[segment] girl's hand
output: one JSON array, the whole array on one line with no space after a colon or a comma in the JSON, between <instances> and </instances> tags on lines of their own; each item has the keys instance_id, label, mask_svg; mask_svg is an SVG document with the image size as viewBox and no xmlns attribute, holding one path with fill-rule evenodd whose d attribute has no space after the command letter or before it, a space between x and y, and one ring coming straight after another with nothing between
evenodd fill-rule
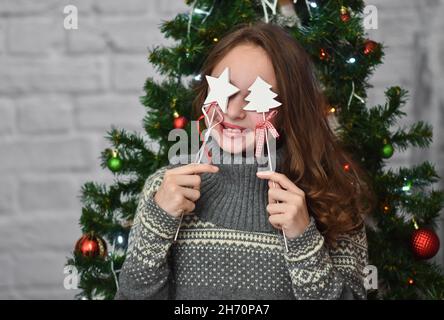
<instances>
[{"instance_id":1,"label":"girl's hand","mask_svg":"<svg viewBox=\"0 0 444 320\"><path fill-rule=\"evenodd\" d=\"M302 234L309 224L310 220L305 199L305 193L299 188L283 174L270 171L263 171L261 172L257 172L257 176L261 179L269 179L268 184L269 185L267 210L270 215L269 220L272 225L278 229L284 228L287 238L294 238Z\"/></svg>"},{"instance_id":2,"label":"girl's hand","mask_svg":"<svg viewBox=\"0 0 444 320\"><path fill-rule=\"evenodd\" d=\"M182 213L189 214L193 212L195 208L194 202L200 198L200 191L201 178L198 174L206 172L211 173L215 173L220 169L216 166L207 164L193 164L195 163L174 168L166 171L161 185L154 197L156 204L170 215L174 217L179 217Z\"/></svg>"}]
</instances>

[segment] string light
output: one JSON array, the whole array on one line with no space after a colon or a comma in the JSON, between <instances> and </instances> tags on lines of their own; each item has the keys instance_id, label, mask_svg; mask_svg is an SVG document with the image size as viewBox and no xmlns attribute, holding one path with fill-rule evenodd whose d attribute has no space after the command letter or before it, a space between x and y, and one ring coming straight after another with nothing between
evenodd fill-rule
<instances>
[{"instance_id":1,"label":"string light","mask_svg":"<svg viewBox=\"0 0 444 320\"><path fill-rule=\"evenodd\" d=\"M325 49L323 48L321 48L320 51L319 56L321 60L326 60L328 57L328 55Z\"/></svg>"},{"instance_id":2,"label":"string light","mask_svg":"<svg viewBox=\"0 0 444 320\"><path fill-rule=\"evenodd\" d=\"M175 97L171 100L170 105L170 107L173 108L175 108L177 102L177 98Z\"/></svg>"},{"instance_id":3,"label":"string light","mask_svg":"<svg viewBox=\"0 0 444 320\"><path fill-rule=\"evenodd\" d=\"M402 186L402 189L401 187L402 191L406 192L410 191L412 186L412 182L411 181L407 181L407 179L405 178L403 179L407 182Z\"/></svg>"},{"instance_id":4,"label":"string light","mask_svg":"<svg viewBox=\"0 0 444 320\"><path fill-rule=\"evenodd\" d=\"M347 63L352 64L354 64L356 62L356 58L352 57L350 57L347 61Z\"/></svg>"}]
</instances>

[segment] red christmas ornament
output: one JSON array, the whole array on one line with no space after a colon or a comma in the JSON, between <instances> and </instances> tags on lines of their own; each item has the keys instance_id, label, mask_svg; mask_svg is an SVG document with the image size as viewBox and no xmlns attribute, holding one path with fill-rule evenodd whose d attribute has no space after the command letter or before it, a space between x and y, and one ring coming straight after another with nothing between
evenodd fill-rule
<instances>
[{"instance_id":1,"label":"red christmas ornament","mask_svg":"<svg viewBox=\"0 0 444 320\"><path fill-rule=\"evenodd\" d=\"M374 52L378 47L378 43L374 41L370 40L367 39L364 43L363 53L366 55L368 55Z\"/></svg>"},{"instance_id":2,"label":"red christmas ornament","mask_svg":"<svg viewBox=\"0 0 444 320\"><path fill-rule=\"evenodd\" d=\"M411 239L411 245L413 252L417 258L422 259L429 259L436 255L439 249L440 245L440 241L438 237L434 231L429 229L420 228L422 229L416 229L413 233Z\"/></svg>"},{"instance_id":3,"label":"red christmas ornament","mask_svg":"<svg viewBox=\"0 0 444 320\"><path fill-rule=\"evenodd\" d=\"M178 129L182 129L185 128L188 122L187 118L184 116L178 116L174 118L173 124L174 128Z\"/></svg>"},{"instance_id":4,"label":"red christmas ornament","mask_svg":"<svg viewBox=\"0 0 444 320\"><path fill-rule=\"evenodd\" d=\"M350 16L347 12L347 14L341 14L340 17L342 21L342 22L346 22L350 20Z\"/></svg>"},{"instance_id":5,"label":"red christmas ornament","mask_svg":"<svg viewBox=\"0 0 444 320\"><path fill-rule=\"evenodd\" d=\"M86 257L98 257L96 256L105 257L107 254L107 249L106 242L100 237L91 233L90 234L86 234L81 237L76 243L75 248L75 252L81 254Z\"/></svg>"},{"instance_id":6,"label":"red christmas ornament","mask_svg":"<svg viewBox=\"0 0 444 320\"><path fill-rule=\"evenodd\" d=\"M350 19L350 15L348 9L346 7L342 6L340 10L340 18L342 22L348 22Z\"/></svg>"}]
</instances>

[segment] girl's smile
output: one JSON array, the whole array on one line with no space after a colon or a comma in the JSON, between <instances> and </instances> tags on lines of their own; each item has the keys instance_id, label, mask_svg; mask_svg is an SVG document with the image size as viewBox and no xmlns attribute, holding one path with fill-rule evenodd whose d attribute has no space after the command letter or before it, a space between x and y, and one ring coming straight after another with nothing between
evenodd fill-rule
<instances>
[{"instance_id":1,"label":"girl's smile","mask_svg":"<svg viewBox=\"0 0 444 320\"><path fill-rule=\"evenodd\" d=\"M238 139L244 137L247 133L248 128L243 127L225 122L220 123L220 128L222 132L223 136L232 139Z\"/></svg>"},{"instance_id":2,"label":"girl's smile","mask_svg":"<svg viewBox=\"0 0 444 320\"><path fill-rule=\"evenodd\" d=\"M229 123L224 121L224 122L221 123L221 124L224 128L233 129L245 130L246 128L241 126Z\"/></svg>"}]
</instances>

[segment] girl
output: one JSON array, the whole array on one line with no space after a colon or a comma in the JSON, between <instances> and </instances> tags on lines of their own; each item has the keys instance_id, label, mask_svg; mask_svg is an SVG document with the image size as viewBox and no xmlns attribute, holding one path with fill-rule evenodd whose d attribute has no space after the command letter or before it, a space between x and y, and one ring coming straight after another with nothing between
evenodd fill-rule
<instances>
[{"instance_id":1,"label":"girl","mask_svg":"<svg viewBox=\"0 0 444 320\"><path fill-rule=\"evenodd\" d=\"M260 23L254 25L242 26L219 41L205 61L201 74L217 77L228 67L230 71L230 82L240 90L229 99L223 122L214 128L216 142L223 150L224 156L248 157L243 153L255 139L254 130L263 115L244 109L249 88L258 75L270 85L282 104L272 122L280 134L276 156L276 172L258 172L258 162L237 164L194 164L164 167L149 177L143 190L129 239L127 255L120 274L120 285L115 299L324 299L367 298L363 282L363 269L367 263L367 247L363 216L371 209L372 197L360 168L341 148L330 127L325 112L327 108L315 78L311 61L300 45L280 27L269 24ZM199 112L209 89L203 76L194 104L195 110ZM343 170L344 163L350 164L350 171ZM180 230L175 242L174 237L179 226Z\"/></svg>"}]
</instances>

